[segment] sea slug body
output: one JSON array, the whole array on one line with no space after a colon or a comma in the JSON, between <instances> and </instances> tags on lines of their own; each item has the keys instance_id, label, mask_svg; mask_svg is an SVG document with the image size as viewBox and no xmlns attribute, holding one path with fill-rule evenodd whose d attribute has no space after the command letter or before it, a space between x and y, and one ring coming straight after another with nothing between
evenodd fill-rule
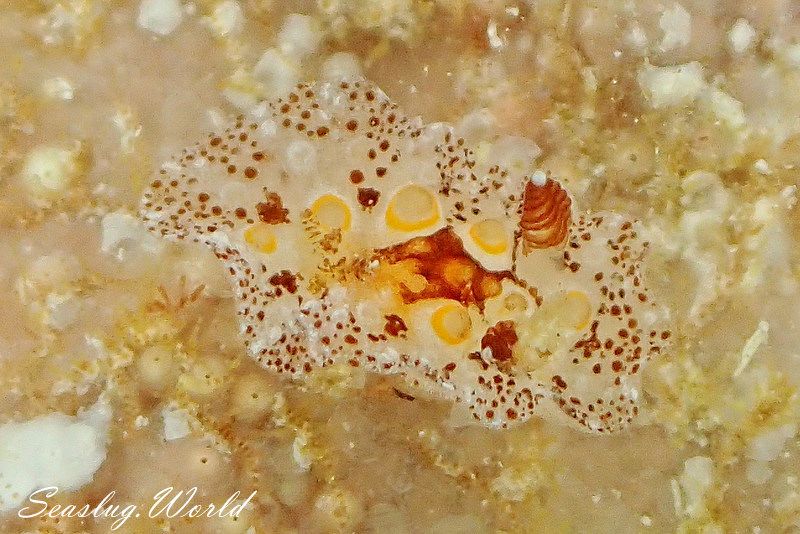
<instances>
[{"instance_id":1,"label":"sea slug body","mask_svg":"<svg viewBox=\"0 0 800 534\"><path fill-rule=\"evenodd\" d=\"M410 386L451 401L476 421L502 429L535 416L565 421L587 431L607 433L626 428L639 412L640 375L646 362L669 346L668 312L652 298L640 270L648 245L640 238L635 221L613 212L573 213L574 201L558 180L542 180L489 163L478 163L472 148L447 124L425 124L402 113L381 90L363 78L333 83L301 84L284 96L265 103L267 112L258 118L240 116L223 132L212 134L164 164L143 195L140 213L151 233L173 240L204 243L224 264L235 288L241 332L249 354L265 368L300 379L323 367L344 363L377 373L402 375Z\"/></svg>"}]
</instances>

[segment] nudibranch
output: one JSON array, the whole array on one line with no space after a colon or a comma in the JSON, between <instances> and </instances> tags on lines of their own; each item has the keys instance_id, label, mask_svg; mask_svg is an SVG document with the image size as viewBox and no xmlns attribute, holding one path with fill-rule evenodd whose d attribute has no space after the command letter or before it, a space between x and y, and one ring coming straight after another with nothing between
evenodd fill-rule
<instances>
[{"instance_id":1,"label":"nudibranch","mask_svg":"<svg viewBox=\"0 0 800 534\"><path fill-rule=\"evenodd\" d=\"M450 126L408 117L375 85L362 79L331 83L302 84L281 98L264 102L247 116L239 116L222 132L212 134L164 164L143 195L140 215L151 232L172 240L205 243L223 263L233 283L243 341L249 354L264 368L300 379L336 363L404 377L410 387L450 401L470 419L504 429L536 416L563 420L590 432L609 433L626 427L639 412L641 371L648 360L662 352L670 339L667 310L654 302L642 276L642 262L648 245L639 235L635 221L613 212L573 214L574 201L558 181L536 172L533 176L479 160L470 146Z\"/></svg>"}]
</instances>

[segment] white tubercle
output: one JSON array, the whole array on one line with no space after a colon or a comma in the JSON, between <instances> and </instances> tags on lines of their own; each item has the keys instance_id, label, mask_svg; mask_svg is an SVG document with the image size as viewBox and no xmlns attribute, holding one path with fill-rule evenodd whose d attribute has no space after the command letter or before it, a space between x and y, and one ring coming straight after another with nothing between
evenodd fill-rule
<instances>
[{"instance_id":1,"label":"white tubercle","mask_svg":"<svg viewBox=\"0 0 800 534\"><path fill-rule=\"evenodd\" d=\"M547 177L544 171L538 170L532 174L530 179L533 184L539 186L544 186L547 180Z\"/></svg>"}]
</instances>

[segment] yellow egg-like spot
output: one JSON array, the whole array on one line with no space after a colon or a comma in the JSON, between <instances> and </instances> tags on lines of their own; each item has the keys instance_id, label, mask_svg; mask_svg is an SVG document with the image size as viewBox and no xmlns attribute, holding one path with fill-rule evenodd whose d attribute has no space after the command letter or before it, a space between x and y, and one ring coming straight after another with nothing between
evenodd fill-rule
<instances>
[{"instance_id":1,"label":"yellow egg-like spot","mask_svg":"<svg viewBox=\"0 0 800 534\"><path fill-rule=\"evenodd\" d=\"M246 229L244 233L245 242L253 248L262 253L273 253L277 248L277 239L270 225L263 223L258 223Z\"/></svg>"},{"instance_id":2,"label":"yellow egg-like spot","mask_svg":"<svg viewBox=\"0 0 800 534\"><path fill-rule=\"evenodd\" d=\"M466 340L471 331L471 320L468 311L464 306L454 303L449 303L441 306L434 311L431 318L431 324L434 331L445 343L452 345L456 345Z\"/></svg>"},{"instance_id":3,"label":"yellow egg-like spot","mask_svg":"<svg viewBox=\"0 0 800 534\"><path fill-rule=\"evenodd\" d=\"M481 249L489 254L500 254L509 249L509 234L506 230L505 226L497 219L486 219L475 224L471 227L469 232L470 236Z\"/></svg>"},{"instance_id":4,"label":"yellow egg-like spot","mask_svg":"<svg viewBox=\"0 0 800 534\"><path fill-rule=\"evenodd\" d=\"M511 293L505 297L503 304L505 309L510 312L523 311L527 310L527 300L521 294L517 293Z\"/></svg>"},{"instance_id":5,"label":"yellow egg-like spot","mask_svg":"<svg viewBox=\"0 0 800 534\"><path fill-rule=\"evenodd\" d=\"M577 330L585 328L589 323L592 310L589 298L585 292L573 290L566 293L562 296L554 303L556 308L555 312L561 324Z\"/></svg>"},{"instance_id":6,"label":"yellow egg-like spot","mask_svg":"<svg viewBox=\"0 0 800 534\"><path fill-rule=\"evenodd\" d=\"M349 230L351 223L351 214L350 209L346 203L339 197L331 194L327 194L320 197L311 205L310 210L315 219L325 228L330 229L341 229L343 232Z\"/></svg>"},{"instance_id":7,"label":"yellow egg-like spot","mask_svg":"<svg viewBox=\"0 0 800 534\"><path fill-rule=\"evenodd\" d=\"M426 278L418 273L423 268L420 261L413 259L408 259L393 263L381 263L375 278L378 287L392 287L398 290L402 287L413 293L418 293L424 290L428 283Z\"/></svg>"},{"instance_id":8,"label":"yellow egg-like spot","mask_svg":"<svg viewBox=\"0 0 800 534\"><path fill-rule=\"evenodd\" d=\"M389 202L386 213L386 223L388 227L396 230L408 232L426 228L435 224L439 218L439 207L436 197L428 189L415 185L410 185L399 190Z\"/></svg>"}]
</instances>

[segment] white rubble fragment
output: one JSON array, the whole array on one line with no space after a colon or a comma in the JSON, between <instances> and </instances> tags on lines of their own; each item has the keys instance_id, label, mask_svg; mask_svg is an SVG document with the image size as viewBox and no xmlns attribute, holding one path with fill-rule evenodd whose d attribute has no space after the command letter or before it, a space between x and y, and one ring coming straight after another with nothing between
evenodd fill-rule
<instances>
[{"instance_id":1,"label":"white rubble fragment","mask_svg":"<svg viewBox=\"0 0 800 534\"><path fill-rule=\"evenodd\" d=\"M785 47L782 54L784 61L790 66L794 68L800 68L800 43L796 43Z\"/></svg>"},{"instance_id":2,"label":"white rubble fragment","mask_svg":"<svg viewBox=\"0 0 800 534\"><path fill-rule=\"evenodd\" d=\"M680 47L688 45L691 39L691 15L681 4L677 3L670 8L663 11L659 20L659 25L664 34L660 46L661 50L666 52Z\"/></svg>"},{"instance_id":3,"label":"white rubble fragment","mask_svg":"<svg viewBox=\"0 0 800 534\"><path fill-rule=\"evenodd\" d=\"M738 377L742 373L752 360L753 357L757 352L761 345L767 341L769 329L769 323L765 321L760 321L756 330L755 331L746 342L742 350L739 363L733 374L734 377Z\"/></svg>"},{"instance_id":4,"label":"white rubble fragment","mask_svg":"<svg viewBox=\"0 0 800 534\"><path fill-rule=\"evenodd\" d=\"M295 438L292 445L292 457L296 465L303 471L308 471L312 464L312 459L310 452L308 441L308 435L304 432L300 432Z\"/></svg>"},{"instance_id":5,"label":"white rubble fragment","mask_svg":"<svg viewBox=\"0 0 800 534\"><path fill-rule=\"evenodd\" d=\"M236 0L224 0L216 5L211 14L206 20L206 22L214 33L219 37L238 34L242 29L244 22L244 14L240 3Z\"/></svg>"},{"instance_id":6,"label":"white rubble fragment","mask_svg":"<svg viewBox=\"0 0 800 534\"><path fill-rule=\"evenodd\" d=\"M307 15L293 13L287 16L278 34L277 38L278 46L283 54L294 59L301 59L314 53L317 49L322 40L323 34L321 29L314 19Z\"/></svg>"},{"instance_id":7,"label":"white rubble fragment","mask_svg":"<svg viewBox=\"0 0 800 534\"><path fill-rule=\"evenodd\" d=\"M53 99L68 101L73 100L75 95L75 91L71 82L67 79L63 77L53 77L43 81L42 86L42 90L46 97Z\"/></svg>"},{"instance_id":8,"label":"white rubble fragment","mask_svg":"<svg viewBox=\"0 0 800 534\"><path fill-rule=\"evenodd\" d=\"M169 404L163 408L161 413L163 422L163 432L165 441L171 441L180 439L190 434L189 415L186 410L178 407L174 404Z\"/></svg>"},{"instance_id":9,"label":"white rubble fragment","mask_svg":"<svg viewBox=\"0 0 800 534\"><path fill-rule=\"evenodd\" d=\"M670 479L670 487L673 499L673 504L676 517L677 516L681 516L683 513L683 499L679 482L675 479Z\"/></svg>"},{"instance_id":10,"label":"white rubble fragment","mask_svg":"<svg viewBox=\"0 0 800 534\"><path fill-rule=\"evenodd\" d=\"M687 459L684 463L684 469L678 479L680 499L676 499L676 509L680 501L680 511L682 515L694 518L701 517L706 512L705 500L706 494L713 484L714 476L714 465L710 457L697 456Z\"/></svg>"},{"instance_id":11,"label":"white rubble fragment","mask_svg":"<svg viewBox=\"0 0 800 534\"><path fill-rule=\"evenodd\" d=\"M728 33L728 39L732 51L738 54L742 54L750 48L756 35L756 32L746 19L739 18L732 26Z\"/></svg>"},{"instance_id":12,"label":"white rubble fragment","mask_svg":"<svg viewBox=\"0 0 800 534\"><path fill-rule=\"evenodd\" d=\"M789 210L794 208L797 202L797 185L790 185L782 189L778 196L781 199L785 209Z\"/></svg>"},{"instance_id":13,"label":"white rubble fragment","mask_svg":"<svg viewBox=\"0 0 800 534\"><path fill-rule=\"evenodd\" d=\"M45 300L47 312L47 316L45 320L47 325L56 330L63 330L73 323L77 319L80 308L80 300L71 293L62 293L52 292L47 295Z\"/></svg>"},{"instance_id":14,"label":"white rubble fragment","mask_svg":"<svg viewBox=\"0 0 800 534\"><path fill-rule=\"evenodd\" d=\"M653 66L647 63L640 69L637 78L639 84L652 107L657 109L666 107L686 105L691 103L707 88L702 65L696 61L680 65L661 67Z\"/></svg>"},{"instance_id":15,"label":"white rubble fragment","mask_svg":"<svg viewBox=\"0 0 800 534\"><path fill-rule=\"evenodd\" d=\"M749 459L760 462L769 462L777 459L780 454L783 450L787 441L793 438L797 431L797 427L795 423L789 423L776 428L764 431L756 436L750 442L746 454Z\"/></svg>"},{"instance_id":16,"label":"white rubble fragment","mask_svg":"<svg viewBox=\"0 0 800 534\"><path fill-rule=\"evenodd\" d=\"M581 69L581 76L584 82L584 86L589 93L595 93L599 86L596 73L594 68L588 66Z\"/></svg>"},{"instance_id":17,"label":"white rubble fragment","mask_svg":"<svg viewBox=\"0 0 800 534\"><path fill-rule=\"evenodd\" d=\"M679 245L685 248L696 248L691 252L700 251L704 245L708 245L718 238L717 232L711 232L722 228L724 218L729 210L732 201L730 193L717 174L705 171L694 171L685 177L681 185L682 194L679 201L684 210L679 223L681 234L689 242Z\"/></svg>"},{"instance_id":18,"label":"white rubble fragment","mask_svg":"<svg viewBox=\"0 0 800 534\"><path fill-rule=\"evenodd\" d=\"M0 512L5 512L20 506L34 490L56 486L60 491L75 491L91 481L95 473L99 469L106 457L108 427L111 417L111 408L103 401L98 401L94 406L72 417L58 412L40 416L25 422L11 422L0 426Z\"/></svg>"},{"instance_id":19,"label":"white rubble fragment","mask_svg":"<svg viewBox=\"0 0 800 534\"><path fill-rule=\"evenodd\" d=\"M222 93L225 98L234 106L243 111L249 112L255 108L266 92L273 96L275 90L272 86L273 81L270 79L268 74L264 77L265 83L259 83L255 76L255 73L243 67L238 67L224 82Z\"/></svg>"},{"instance_id":20,"label":"white rubble fragment","mask_svg":"<svg viewBox=\"0 0 800 534\"><path fill-rule=\"evenodd\" d=\"M643 29L639 25L635 25L629 32L626 39L630 46L637 50L643 50L647 47L648 43L648 39L646 34Z\"/></svg>"},{"instance_id":21,"label":"white rubble fragment","mask_svg":"<svg viewBox=\"0 0 800 534\"><path fill-rule=\"evenodd\" d=\"M505 39L498 34L497 24L494 20L490 20L487 26L487 36L489 44L493 49L500 49L504 47L506 43Z\"/></svg>"},{"instance_id":22,"label":"white rubble fragment","mask_svg":"<svg viewBox=\"0 0 800 534\"><path fill-rule=\"evenodd\" d=\"M53 289L62 286L68 285L79 279L83 273L83 269L79 260L75 255L59 250L54 250L37 258L31 262L29 270L25 279L37 290Z\"/></svg>"},{"instance_id":23,"label":"white rubble fragment","mask_svg":"<svg viewBox=\"0 0 800 534\"><path fill-rule=\"evenodd\" d=\"M183 16L183 9L179 0L142 0L139 7L137 22L140 27L159 35L164 36L171 34L181 23Z\"/></svg>"},{"instance_id":24,"label":"white rubble fragment","mask_svg":"<svg viewBox=\"0 0 800 534\"><path fill-rule=\"evenodd\" d=\"M753 168L758 174L765 175L771 175L773 171L767 161L763 159L759 159L753 163Z\"/></svg>"},{"instance_id":25,"label":"white rubble fragment","mask_svg":"<svg viewBox=\"0 0 800 534\"><path fill-rule=\"evenodd\" d=\"M542 486L542 482L541 477L537 471L533 469L517 470L506 468L501 471L500 475L493 479L490 486L492 492L505 501L518 502L524 501L529 495Z\"/></svg>"},{"instance_id":26,"label":"white rubble fragment","mask_svg":"<svg viewBox=\"0 0 800 534\"><path fill-rule=\"evenodd\" d=\"M358 59L354 54L346 52L337 52L328 57L321 66L322 78L329 81L338 81L344 79L349 79L362 76L362 70Z\"/></svg>"},{"instance_id":27,"label":"white rubble fragment","mask_svg":"<svg viewBox=\"0 0 800 534\"><path fill-rule=\"evenodd\" d=\"M769 466L767 462L757 461L752 461L747 464L745 473L748 481L755 485L761 485L765 483L773 476L774 472Z\"/></svg>"},{"instance_id":28,"label":"white rubble fragment","mask_svg":"<svg viewBox=\"0 0 800 534\"><path fill-rule=\"evenodd\" d=\"M709 100L712 111L719 120L725 123L730 127L735 129L744 127L746 124L746 117L744 111L743 104L739 101L720 89L714 88L710 93Z\"/></svg>"},{"instance_id":29,"label":"white rubble fragment","mask_svg":"<svg viewBox=\"0 0 800 534\"><path fill-rule=\"evenodd\" d=\"M300 71L298 63L289 59L282 52L275 48L271 48L266 50L254 67L253 74L263 85L266 95L271 97L291 90L300 79Z\"/></svg>"},{"instance_id":30,"label":"white rubble fragment","mask_svg":"<svg viewBox=\"0 0 800 534\"><path fill-rule=\"evenodd\" d=\"M116 111L111 120L114 125L117 129L120 135L120 148L124 154L131 154L134 152L135 142L141 135L143 128L142 124L137 121L133 112L127 109L121 110Z\"/></svg>"},{"instance_id":31,"label":"white rubble fragment","mask_svg":"<svg viewBox=\"0 0 800 534\"><path fill-rule=\"evenodd\" d=\"M25 160L21 174L25 183L33 193L55 193L64 192L78 171L77 151L51 146L39 146L30 151Z\"/></svg>"},{"instance_id":32,"label":"white rubble fragment","mask_svg":"<svg viewBox=\"0 0 800 534\"><path fill-rule=\"evenodd\" d=\"M751 292L768 282L775 284L780 291L787 295L794 293L798 286L793 270L793 263L790 244L792 237L791 231L786 223L788 212L796 204L796 186L789 186L776 195L763 196L754 202L748 221L751 232L744 237L743 248L748 253L745 257L745 270L740 279L740 287Z\"/></svg>"}]
</instances>

